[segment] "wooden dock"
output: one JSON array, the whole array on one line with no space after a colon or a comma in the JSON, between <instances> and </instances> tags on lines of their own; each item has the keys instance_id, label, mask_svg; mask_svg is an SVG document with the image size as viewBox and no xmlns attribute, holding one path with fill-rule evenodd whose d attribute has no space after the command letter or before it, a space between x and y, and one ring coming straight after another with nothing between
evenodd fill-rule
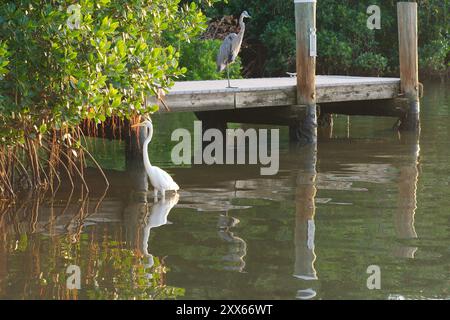
<instances>
[{"instance_id":1,"label":"wooden dock","mask_svg":"<svg viewBox=\"0 0 450 320\"><path fill-rule=\"evenodd\" d=\"M422 89L418 76L418 53L417 2L398 2L399 53L400 73L399 78L383 78L333 75L316 75L316 58L319 53L317 49L316 10L317 0L295 0L296 57L296 77L245 79L232 80L232 88L227 88L227 80L177 82L163 98L164 103L151 99L150 103L159 103L161 112L168 112L162 107L163 103L173 112L194 112L203 123L203 130L211 128L227 129L227 122L284 125L289 126L291 139L295 141L313 144L317 142L317 128L321 126L327 127L332 126L333 114L384 116L398 117L397 125L399 129L412 130L419 130L420 100Z\"/></svg>"},{"instance_id":2,"label":"wooden dock","mask_svg":"<svg viewBox=\"0 0 450 320\"><path fill-rule=\"evenodd\" d=\"M292 106L296 104L297 79L288 77L284 78L269 78L232 80L232 85L237 88L227 88L227 80L177 82L165 97L165 101L171 112L185 112L192 111L197 112L251 108ZM356 77L348 76L317 76L316 81L317 103L322 104L341 102L394 99L400 96L400 79L394 78Z\"/></svg>"},{"instance_id":3,"label":"wooden dock","mask_svg":"<svg viewBox=\"0 0 450 320\"><path fill-rule=\"evenodd\" d=\"M203 129L216 128L225 130L228 122L285 125L289 126L292 140L309 143L317 143L317 127L322 126L332 126L332 114L390 116L399 117L398 128L418 130L419 124L421 86L418 79L418 56L417 3L405 2L398 2L398 14L400 78L383 78L333 75L329 76L316 75L317 44L316 19L316 0L294 0L295 5L296 43L296 77L231 80L233 88L227 88L227 80L176 82L163 99L172 112L195 112L198 118L203 121ZM160 112L166 112L161 105Z\"/></svg>"}]
</instances>

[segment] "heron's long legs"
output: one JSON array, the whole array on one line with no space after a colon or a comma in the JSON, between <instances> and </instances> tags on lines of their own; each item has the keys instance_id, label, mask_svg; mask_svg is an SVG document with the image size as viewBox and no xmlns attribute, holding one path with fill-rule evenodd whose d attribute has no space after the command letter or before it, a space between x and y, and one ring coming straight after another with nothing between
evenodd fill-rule
<instances>
[{"instance_id":1,"label":"heron's long legs","mask_svg":"<svg viewBox=\"0 0 450 320\"><path fill-rule=\"evenodd\" d=\"M229 64L227 64L227 72L228 84L228 88L235 88L235 89L238 87L232 87L231 84L230 79L230 75Z\"/></svg>"}]
</instances>

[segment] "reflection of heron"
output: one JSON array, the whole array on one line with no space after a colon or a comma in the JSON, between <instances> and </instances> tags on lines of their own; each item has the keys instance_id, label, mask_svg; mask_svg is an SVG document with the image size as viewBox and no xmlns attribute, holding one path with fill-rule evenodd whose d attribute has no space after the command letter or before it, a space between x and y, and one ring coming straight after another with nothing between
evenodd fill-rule
<instances>
[{"instance_id":1,"label":"reflection of heron","mask_svg":"<svg viewBox=\"0 0 450 320\"><path fill-rule=\"evenodd\" d=\"M246 264L244 260L247 253L247 246L246 242L242 238L235 236L233 232L229 230L241 222L233 217L228 216L228 212L226 215L221 215L218 222L218 226L220 229L219 234L220 238L228 243L232 244L229 254L225 255L223 258L223 260L234 263L236 265L229 266L225 266L224 269L226 270L242 272L245 268Z\"/></svg>"},{"instance_id":2,"label":"reflection of heron","mask_svg":"<svg viewBox=\"0 0 450 320\"><path fill-rule=\"evenodd\" d=\"M163 199L157 202L153 205L149 214L145 219L145 225L143 230L142 249L143 254L148 260L148 264L145 265L146 269L150 268L154 265L153 256L148 251L148 245L150 234L151 229L162 226L168 224L167 218L172 208L178 203L180 195L176 194L171 197L166 198L168 199Z\"/></svg>"},{"instance_id":3,"label":"reflection of heron","mask_svg":"<svg viewBox=\"0 0 450 320\"><path fill-rule=\"evenodd\" d=\"M217 70L221 73L226 67L227 71L228 83L228 87L231 88L230 81L229 65L233 63L236 59L240 51L245 31L245 27L244 18L251 18L251 17L246 10L241 14L239 22L240 26L240 31L238 34L234 33L229 34L224 40L220 48L219 53L217 57Z\"/></svg>"},{"instance_id":4,"label":"reflection of heron","mask_svg":"<svg viewBox=\"0 0 450 320\"><path fill-rule=\"evenodd\" d=\"M157 201L158 191L161 192L163 200L165 197L165 191L178 191L179 187L168 173L158 167L151 165L149 158L148 151L148 147L152 139L153 135L153 126L151 120L147 120L132 127L146 127L149 131L148 136L144 143L143 148L143 160L146 172L149 177L151 183L154 188L154 193L155 201Z\"/></svg>"}]
</instances>

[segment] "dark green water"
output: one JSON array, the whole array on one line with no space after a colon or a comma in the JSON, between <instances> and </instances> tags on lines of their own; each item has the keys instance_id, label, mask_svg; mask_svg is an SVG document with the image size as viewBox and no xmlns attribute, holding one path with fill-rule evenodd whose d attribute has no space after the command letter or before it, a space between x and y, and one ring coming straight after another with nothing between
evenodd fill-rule
<instances>
[{"instance_id":1,"label":"dark green water","mask_svg":"<svg viewBox=\"0 0 450 320\"><path fill-rule=\"evenodd\" d=\"M104 194L103 180L91 171L91 193L85 197L76 191L71 195L64 185L54 198L48 195L30 195L8 209L4 203L0 208L0 299L272 299L385 299L392 298L419 299L450 299L450 272L450 97L448 84L428 83L422 105L422 129L420 138L392 131L393 118L336 117L333 132L322 132L316 160L309 149L289 147L286 128L281 131L280 173L274 177L260 177L258 167L234 166L175 168L170 165L170 133L177 127L193 128L194 115L186 114L154 117L156 136L149 155L153 163L171 172L182 189L178 199L171 198L165 204L153 205L152 191L146 199L143 172L136 163L126 166L123 143L92 140L90 147L107 171L112 187ZM81 290L66 290L66 268L70 265L79 265L81 273ZM368 269L372 264L380 268L381 289L368 290Z\"/></svg>"}]
</instances>

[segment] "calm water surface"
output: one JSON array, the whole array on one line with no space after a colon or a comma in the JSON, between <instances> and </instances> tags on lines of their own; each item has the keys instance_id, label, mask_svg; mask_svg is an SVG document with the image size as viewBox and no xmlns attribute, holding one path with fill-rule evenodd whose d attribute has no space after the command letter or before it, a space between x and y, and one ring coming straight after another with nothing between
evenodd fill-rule
<instances>
[{"instance_id":1,"label":"calm water surface","mask_svg":"<svg viewBox=\"0 0 450 320\"><path fill-rule=\"evenodd\" d=\"M170 163L170 135L173 129L183 127L192 130L194 117L191 113L154 117L157 133L149 155L153 162L171 172L182 188L180 195L154 204L152 192L145 194L146 183L140 162L125 162L123 143L92 140L90 146L107 171L112 186L105 192L102 180L93 170L91 174L91 193L87 196L63 186L55 196L30 194L13 206L0 203L0 299L400 299L450 299L450 238L450 97L448 84L428 83L422 105L422 130L420 138L413 135L399 135L391 129L395 119L338 116L333 131L322 132L316 158L310 149L289 146L286 129L282 130L280 173L273 177L260 177L259 167L231 166L203 167L173 167ZM81 290L66 290L67 267L71 265L79 266L81 273ZM381 290L367 289L368 269L371 265L379 266L381 273Z\"/></svg>"}]
</instances>

